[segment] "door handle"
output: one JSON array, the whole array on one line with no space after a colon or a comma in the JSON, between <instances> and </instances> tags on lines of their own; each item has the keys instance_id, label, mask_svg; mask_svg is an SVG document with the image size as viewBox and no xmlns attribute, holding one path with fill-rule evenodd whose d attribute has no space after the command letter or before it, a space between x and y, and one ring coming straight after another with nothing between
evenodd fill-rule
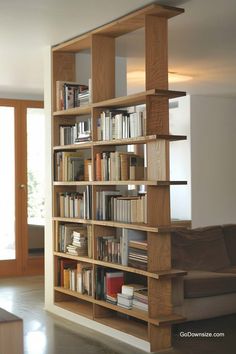
<instances>
[{"instance_id":1,"label":"door handle","mask_svg":"<svg viewBox=\"0 0 236 354\"><path fill-rule=\"evenodd\" d=\"M26 185L24 184L20 184L19 187L21 189L25 189L26 187Z\"/></svg>"}]
</instances>

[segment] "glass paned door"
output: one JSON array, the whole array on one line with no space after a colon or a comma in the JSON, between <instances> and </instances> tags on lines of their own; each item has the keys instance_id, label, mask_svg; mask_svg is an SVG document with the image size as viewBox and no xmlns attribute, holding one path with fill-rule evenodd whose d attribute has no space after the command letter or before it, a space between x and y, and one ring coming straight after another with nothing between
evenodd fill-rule
<instances>
[{"instance_id":1,"label":"glass paned door","mask_svg":"<svg viewBox=\"0 0 236 354\"><path fill-rule=\"evenodd\" d=\"M0 223L1 227L0 236L0 260L12 260L16 259L16 241L15 224L16 226L15 217L15 138L15 111L14 107L2 106L0 105L0 179Z\"/></svg>"},{"instance_id":2,"label":"glass paned door","mask_svg":"<svg viewBox=\"0 0 236 354\"><path fill-rule=\"evenodd\" d=\"M9 276L43 274L44 222L44 118L43 101L37 101L0 99L0 276ZM34 254L40 249L41 252L40 257L31 257L29 250L33 250L34 255L38 256L39 254Z\"/></svg>"},{"instance_id":3,"label":"glass paned door","mask_svg":"<svg viewBox=\"0 0 236 354\"><path fill-rule=\"evenodd\" d=\"M45 122L44 109L40 108L27 108L27 186L27 217L28 239L28 251L30 256L37 256L44 253L44 223L45 201L44 188L45 190L44 181L45 171L44 167L45 163L44 155L45 149Z\"/></svg>"}]
</instances>

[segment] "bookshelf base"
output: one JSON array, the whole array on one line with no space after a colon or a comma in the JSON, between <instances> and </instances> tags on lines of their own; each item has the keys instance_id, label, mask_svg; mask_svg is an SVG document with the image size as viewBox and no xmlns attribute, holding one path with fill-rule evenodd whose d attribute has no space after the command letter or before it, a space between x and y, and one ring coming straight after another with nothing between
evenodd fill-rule
<instances>
[{"instance_id":1,"label":"bookshelf base","mask_svg":"<svg viewBox=\"0 0 236 354\"><path fill-rule=\"evenodd\" d=\"M70 305L66 308L59 303L54 303L56 304L48 305L46 308L47 311L55 315L63 318L76 324L86 327L91 330L95 331L93 335L99 341L103 341L105 337L101 337L100 334L108 336L112 339L118 340L137 348L147 352L150 352L151 349L150 344L147 340L142 339L130 334L122 332L119 328L119 324L117 320L117 327L115 328L110 327L108 323L106 323L106 319L101 318L97 321L77 314L73 312L69 309ZM111 320L114 321L114 319Z\"/></svg>"}]
</instances>

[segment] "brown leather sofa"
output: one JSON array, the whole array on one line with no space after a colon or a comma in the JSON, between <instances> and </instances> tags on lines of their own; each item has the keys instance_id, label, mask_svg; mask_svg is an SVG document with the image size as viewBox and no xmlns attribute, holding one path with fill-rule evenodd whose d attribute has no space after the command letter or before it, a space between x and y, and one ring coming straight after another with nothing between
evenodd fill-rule
<instances>
[{"instance_id":1,"label":"brown leather sofa","mask_svg":"<svg viewBox=\"0 0 236 354\"><path fill-rule=\"evenodd\" d=\"M180 229L172 232L172 268L187 270L188 274L181 279L177 279L173 280L173 299L174 311L183 315L188 320L195 320L236 313L236 225L225 225L221 226L214 226L195 229Z\"/></svg>"}]
</instances>

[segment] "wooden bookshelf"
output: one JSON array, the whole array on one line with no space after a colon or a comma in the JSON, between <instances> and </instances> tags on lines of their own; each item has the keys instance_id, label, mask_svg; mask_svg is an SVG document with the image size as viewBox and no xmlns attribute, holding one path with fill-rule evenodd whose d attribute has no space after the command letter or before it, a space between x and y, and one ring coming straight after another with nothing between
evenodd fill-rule
<instances>
[{"instance_id":1,"label":"wooden bookshelf","mask_svg":"<svg viewBox=\"0 0 236 354\"><path fill-rule=\"evenodd\" d=\"M53 73L52 78L52 90L53 94L52 113L53 156L55 177L52 182L53 196L53 206L54 282L53 286L55 306L94 321L98 324L107 326L107 332L111 328L132 336L137 340L145 341L152 352L171 348L171 325L183 321L183 317L172 312L172 278L183 276L187 272L171 268L170 232L177 226L171 224L170 213L170 185L184 185L187 181L171 181L169 170L169 145L173 141L186 140L186 135L171 135L169 131L169 99L185 96L185 92L168 90L167 31L168 19L183 13L182 9L152 4L64 43L58 44L52 48ZM121 97L115 97L115 39L141 27L145 28L146 87L144 92ZM98 269L123 272L126 278L143 281L148 289L148 312L132 308L130 310L103 300L98 300L95 294L97 290L95 279ZM105 261L98 257L98 237L117 235L119 229L145 232L147 242L147 268L142 269L116 262ZM96 202L101 191L122 191L122 197L130 193L129 185L135 189L138 196L143 194L147 211L146 218L131 219L145 222L136 222L132 223L100 219ZM131 137L121 139L116 135L109 140L102 140L98 133L98 121L104 111L125 108L138 105L146 105L146 118L142 134L126 135ZM61 109L56 96L56 81L78 82L77 73L82 70L76 66L76 57L86 49L90 54L92 91L89 103L82 106L57 111L56 106ZM135 174L136 178L131 179L126 177L121 180L113 176L101 181L96 174L99 169L96 164L98 154L109 154L114 151L129 155L129 146L133 146L133 156L143 157L146 153L146 164L141 175ZM59 247L59 227L74 224L90 228L92 248L90 257L68 254ZM65 288L63 284L63 261L76 265L85 264L91 273L92 295ZM90 181L75 181L57 177L61 167L57 159L63 158L64 164L69 155L78 157L80 153L91 163ZM62 126L70 128L91 116L91 140L77 143L75 138L66 145L61 138ZM80 217L60 216L73 214L60 212L62 197L75 194L82 195L85 204L84 213L90 208L87 218ZM139 194L139 186L146 189ZM91 206L87 208L89 199ZM62 165L63 170L68 166ZM130 171L128 176L133 176Z\"/></svg>"}]
</instances>

